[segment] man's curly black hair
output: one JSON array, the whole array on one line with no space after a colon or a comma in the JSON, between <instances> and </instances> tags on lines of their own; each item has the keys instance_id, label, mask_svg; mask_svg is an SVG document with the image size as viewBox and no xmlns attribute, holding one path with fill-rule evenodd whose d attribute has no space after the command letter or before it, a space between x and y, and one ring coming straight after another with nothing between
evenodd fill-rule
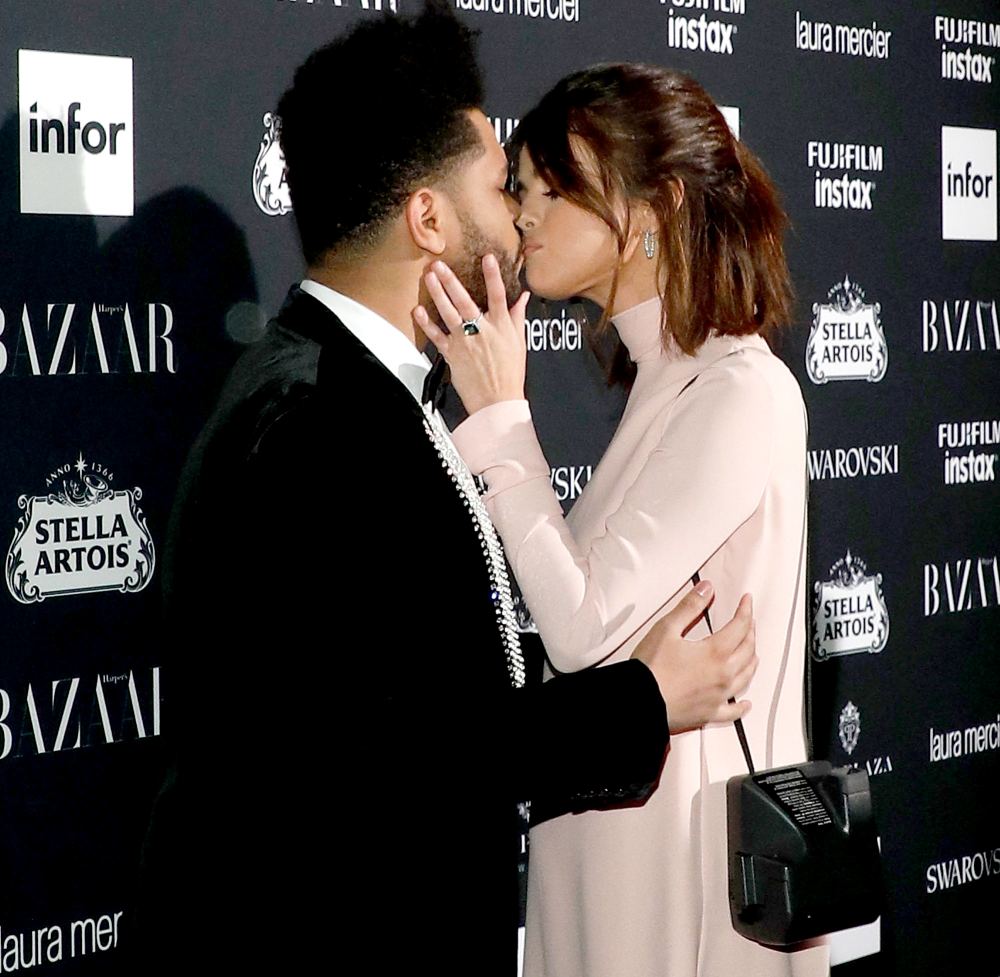
<instances>
[{"instance_id":1,"label":"man's curly black hair","mask_svg":"<svg viewBox=\"0 0 1000 977\"><path fill-rule=\"evenodd\" d=\"M296 72L292 86L283 96L278 107L289 188L305 259L312 266L328 252L351 258L362 255L376 244L409 195L420 186L445 179L459 160L482 152L481 141L464 111L483 105L483 85L474 50L476 33L459 22L444 0L428 0L421 15L408 18L389 14L364 22L346 35L313 52Z\"/></svg>"}]
</instances>

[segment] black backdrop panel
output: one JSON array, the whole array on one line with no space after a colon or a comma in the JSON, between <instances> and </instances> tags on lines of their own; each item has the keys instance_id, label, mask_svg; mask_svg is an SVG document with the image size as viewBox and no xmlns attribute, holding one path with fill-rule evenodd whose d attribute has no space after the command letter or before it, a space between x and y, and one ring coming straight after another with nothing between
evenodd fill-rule
<instances>
[{"instance_id":1,"label":"black backdrop panel","mask_svg":"<svg viewBox=\"0 0 1000 977\"><path fill-rule=\"evenodd\" d=\"M489 113L501 137L549 85L569 71L602 59L646 60L690 71L738 118L741 136L761 156L783 193L794 227L787 246L798 295L797 319L778 347L800 381L810 412L810 730L815 756L868 766L876 799L890 905L867 951L837 973L996 976L1000 950L991 929L1000 899L1000 829L988 789L1000 771L1000 528L996 474L1000 430L996 149L1000 8L989 2L781 2L775 0L455 0L460 16L481 30ZM0 679L0 971L78 974L121 973L118 945L145 818L165 764L164 738L184 720L171 710L172 649L159 644L158 582L172 495L183 458L236 354L255 337L302 270L270 115L294 68L315 45L396 4L385 0L205 0L197 3L7 0L0 15L0 227L5 261L0 283L0 523L9 540L0 613L4 650ZM614 429L622 398L605 388L583 337L594 308L535 302L529 308L529 390L561 500L571 506ZM234 729L232 749L247 749L255 732ZM206 539L205 554L225 574L225 557ZM365 134L344 132L344 149Z\"/></svg>"}]
</instances>

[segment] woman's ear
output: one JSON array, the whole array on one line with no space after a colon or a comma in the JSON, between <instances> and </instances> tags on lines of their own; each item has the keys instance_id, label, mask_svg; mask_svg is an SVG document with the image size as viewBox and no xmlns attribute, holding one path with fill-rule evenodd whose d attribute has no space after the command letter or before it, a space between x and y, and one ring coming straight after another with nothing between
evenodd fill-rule
<instances>
[{"instance_id":1,"label":"woman's ear","mask_svg":"<svg viewBox=\"0 0 1000 977\"><path fill-rule=\"evenodd\" d=\"M654 210L645 200L629 201L627 217L628 233L622 256L623 263L630 261L648 229L655 235L659 235L659 225Z\"/></svg>"},{"instance_id":2,"label":"woman's ear","mask_svg":"<svg viewBox=\"0 0 1000 977\"><path fill-rule=\"evenodd\" d=\"M443 255L447 245L446 226L451 215L446 197L439 191L427 187L423 187L413 192L407 200L404 209L404 218L408 233L414 245L421 250L436 257Z\"/></svg>"}]
</instances>

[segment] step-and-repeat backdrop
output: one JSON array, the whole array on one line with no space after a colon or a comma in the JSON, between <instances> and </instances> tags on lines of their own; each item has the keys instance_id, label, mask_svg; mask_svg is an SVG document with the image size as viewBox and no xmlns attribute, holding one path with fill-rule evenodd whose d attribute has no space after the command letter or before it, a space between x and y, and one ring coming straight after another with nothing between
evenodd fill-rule
<instances>
[{"instance_id":1,"label":"step-and-repeat backdrop","mask_svg":"<svg viewBox=\"0 0 1000 977\"><path fill-rule=\"evenodd\" d=\"M815 756L866 767L872 777L889 899L881 924L838 944L839 974L996 976L1000 970L1000 822L993 794L1000 767L1000 547L997 461L1000 450L1000 252L997 241L1000 9L993 0L921 0L912 3L769 0L453 0L460 17L481 30L490 116L502 140L542 92L568 71L601 60L642 60L688 70L704 84L777 180L794 225L788 247L798 298L797 320L778 348L800 381L810 412L810 731ZM133 866L165 760L167 739L185 720L172 709L172 648L160 647L159 575L172 496L183 459L236 355L257 337L301 270L273 112L294 68L312 49L363 19L416 7L416 0L5 0L0 15L0 527L6 549L0 620L0 973L119 974ZM532 304L527 325L530 389L557 492L568 507L584 486L621 409L620 396L605 389L584 338L587 310L573 304ZM287 704L262 701L247 707L248 727L230 730L230 750L245 751L286 715ZM225 573L227 556L205 538L203 555ZM343 133L345 152L364 133Z\"/></svg>"}]
</instances>

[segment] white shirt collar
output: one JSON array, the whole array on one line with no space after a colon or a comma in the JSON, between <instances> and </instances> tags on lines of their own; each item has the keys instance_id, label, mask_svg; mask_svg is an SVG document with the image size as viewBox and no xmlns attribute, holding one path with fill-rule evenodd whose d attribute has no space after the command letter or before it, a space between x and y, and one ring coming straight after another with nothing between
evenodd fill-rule
<instances>
[{"instance_id":1,"label":"white shirt collar","mask_svg":"<svg viewBox=\"0 0 1000 977\"><path fill-rule=\"evenodd\" d=\"M319 300L342 321L345 326L409 391L417 402L421 404L424 381L431 367L429 358L416 348L406 336L380 315L355 300L313 280L306 279L301 282L301 289Z\"/></svg>"}]
</instances>

